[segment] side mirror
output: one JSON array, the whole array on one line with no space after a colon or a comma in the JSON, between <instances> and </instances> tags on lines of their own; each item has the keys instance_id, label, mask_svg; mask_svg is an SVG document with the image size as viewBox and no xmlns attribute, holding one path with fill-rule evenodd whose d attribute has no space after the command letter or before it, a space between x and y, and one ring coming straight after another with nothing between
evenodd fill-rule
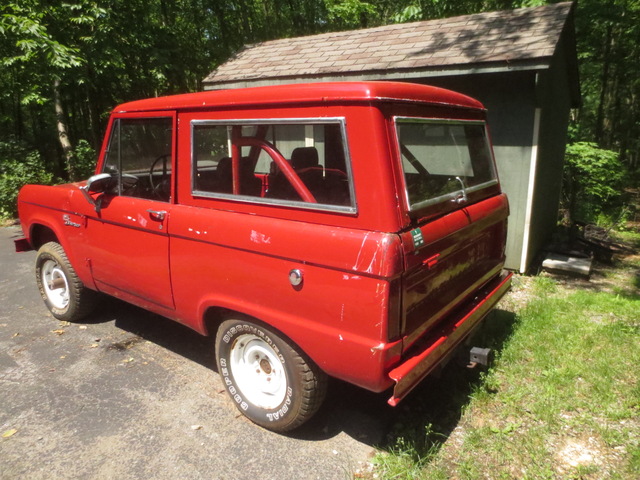
<instances>
[{"instance_id":1,"label":"side mirror","mask_svg":"<svg viewBox=\"0 0 640 480\"><path fill-rule=\"evenodd\" d=\"M103 193L108 190L113 186L115 178L111 174L107 173L101 173L96 175L91 176L88 180L85 188L87 192L92 193Z\"/></svg>"},{"instance_id":2,"label":"side mirror","mask_svg":"<svg viewBox=\"0 0 640 480\"><path fill-rule=\"evenodd\" d=\"M91 197L90 193L94 193L101 194L112 188L117 180L110 174L106 173L102 173L100 174L94 175L88 179L86 185L79 188L88 202L94 206L96 212L99 213L101 209L103 196L102 195L96 200Z\"/></svg>"}]
</instances>

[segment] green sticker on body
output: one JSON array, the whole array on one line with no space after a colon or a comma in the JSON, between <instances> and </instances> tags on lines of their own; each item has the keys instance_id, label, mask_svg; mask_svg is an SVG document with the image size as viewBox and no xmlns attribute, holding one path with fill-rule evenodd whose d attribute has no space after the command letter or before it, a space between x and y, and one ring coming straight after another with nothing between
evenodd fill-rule
<instances>
[{"instance_id":1,"label":"green sticker on body","mask_svg":"<svg viewBox=\"0 0 640 480\"><path fill-rule=\"evenodd\" d=\"M423 236L420 228L417 228L413 230L412 229L411 233L413 240L414 247L417 248L422 246L425 244Z\"/></svg>"}]
</instances>

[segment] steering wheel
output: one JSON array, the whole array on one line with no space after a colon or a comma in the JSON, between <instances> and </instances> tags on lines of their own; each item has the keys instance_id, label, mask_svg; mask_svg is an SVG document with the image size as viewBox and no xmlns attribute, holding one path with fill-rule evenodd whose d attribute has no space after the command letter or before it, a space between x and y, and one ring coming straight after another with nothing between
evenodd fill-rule
<instances>
[{"instance_id":1,"label":"steering wheel","mask_svg":"<svg viewBox=\"0 0 640 480\"><path fill-rule=\"evenodd\" d=\"M153 162L149 170L149 182L153 195L159 199L165 201L169 200L170 194L170 186L169 175L167 171L167 160L169 160L170 162L171 154L164 154L157 157ZM154 172L157 166L162 160L162 172L160 180L157 184L154 180Z\"/></svg>"}]
</instances>

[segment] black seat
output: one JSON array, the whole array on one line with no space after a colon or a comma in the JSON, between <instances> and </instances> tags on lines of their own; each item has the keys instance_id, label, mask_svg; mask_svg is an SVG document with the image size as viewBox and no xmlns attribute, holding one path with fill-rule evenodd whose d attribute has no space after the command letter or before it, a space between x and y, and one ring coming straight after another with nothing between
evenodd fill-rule
<instances>
[{"instance_id":1,"label":"black seat","mask_svg":"<svg viewBox=\"0 0 640 480\"><path fill-rule=\"evenodd\" d=\"M240 194L250 196L260 196L262 188L262 181L254 175L254 169L250 157L242 157L240 160ZM232 161L231 157L224 157L220 159L216 168L217 183L215 191L222 193L233 193L233 178Z\"/></svg>"},{"instance_id":2,"label":"black seat","mask_svg":"<svg viewBox=\"0 0 640 480\"><path fill-rule=\"evenodd\" d=\"M293 150L291 157L291 163L292 167L296 170L300 170L317 167L319 168L319 158L317 149L314 147L298 147Z\"/></svg>"}]
</instances>

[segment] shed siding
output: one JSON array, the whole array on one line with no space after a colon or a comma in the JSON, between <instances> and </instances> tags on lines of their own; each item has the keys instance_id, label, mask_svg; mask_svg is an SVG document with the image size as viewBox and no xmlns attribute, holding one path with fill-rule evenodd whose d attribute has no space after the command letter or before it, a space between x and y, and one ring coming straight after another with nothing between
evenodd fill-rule
<instances>
[{"instance_id":1,"label":"shed siding","mask_svg":"<svg viewBox=\"0 0 640 480\"><path fill-rule=\"evenodd\" d=\"M538 164L533 194L533 208L529 241L524 265L530 266L536 255L551 238L558 219L558 207L561 193L563 166L570 107L569 82L566 68L561 67L566 61L564 57L564 49L561 44L554 58L550 69L540 73L537 92L538 104L542 110L539 140Z\"/></svg>"}]
</instances>

